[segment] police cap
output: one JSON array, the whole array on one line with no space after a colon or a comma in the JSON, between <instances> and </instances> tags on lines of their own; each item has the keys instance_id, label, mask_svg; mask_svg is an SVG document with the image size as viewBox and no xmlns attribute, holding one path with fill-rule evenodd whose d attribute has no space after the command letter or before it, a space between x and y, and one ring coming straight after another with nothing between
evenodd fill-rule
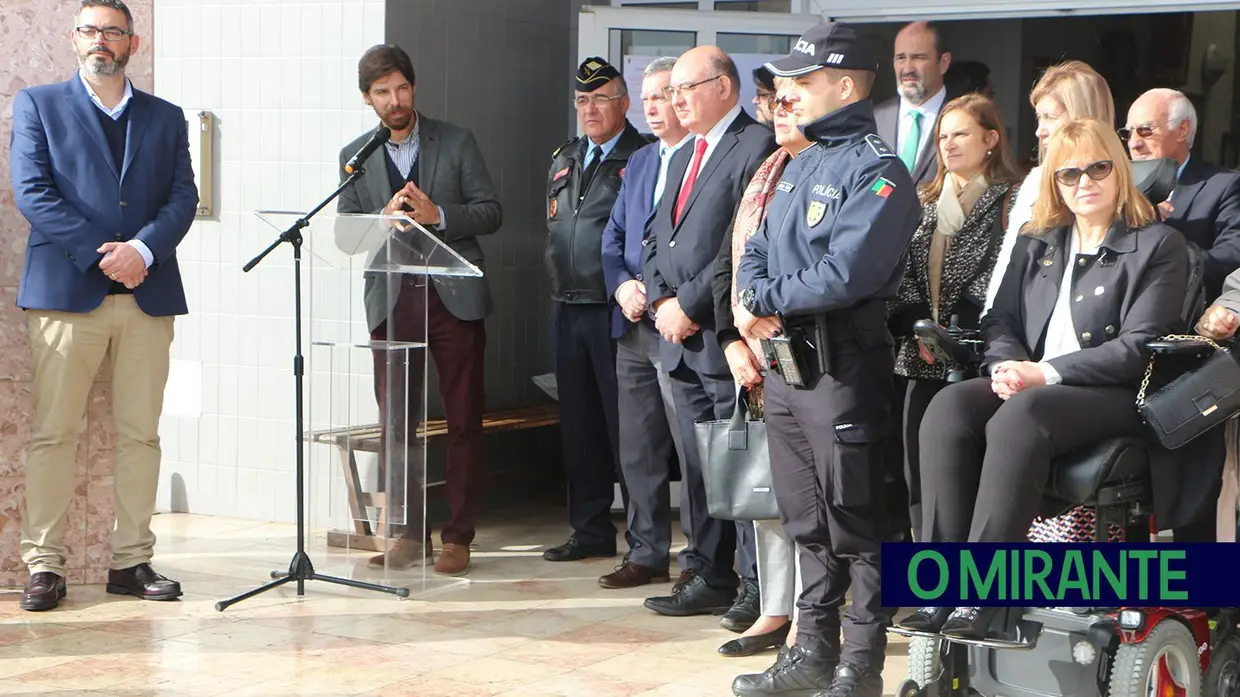
<instances>
[{"instance_id":1,"label":"police cap","mask_svg":"<svg viewBox=\"0 0 1240 697\"><path fill-rule=\"evenodd\" d=\"M771 72L780 77L793 77L807 74L822 68L831 68L878 72L878 60L869 42L850 25L843 23L822 23L808 30L796 43L789 56L764 64Z\"/></svg>"},{"instance_id":2,"label":"police cap","mask_svg":"<svg viewBox=\"0 0 1240 697\"><path fill-rule=\"evenodd\" d=\"M581 63L576 74L574 84L574 90L580 92L591 92L600 88L613 79L621 76L618 70L601 57L590 57Z\"/></svg>"}]
</instances>

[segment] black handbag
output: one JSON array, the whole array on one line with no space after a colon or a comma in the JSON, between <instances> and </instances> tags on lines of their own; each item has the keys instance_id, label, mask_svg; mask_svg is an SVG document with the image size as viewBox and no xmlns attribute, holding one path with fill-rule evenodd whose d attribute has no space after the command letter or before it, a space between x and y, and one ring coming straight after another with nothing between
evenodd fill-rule
<instances>
[{"instance_id":1,"label":"black handbag","mask_svg":"<svg viewBox=\"0 0 1240 697\"><path fill-rule=\"evenodd\" d=\"M1156 347L1152 353L1136 401L1138 411L1143 421L1160 444L1167 449L1178 449L1240 412L1240 367L1227 349L1204 337L1192 335L1168 335L1153 344L1193 342L1204 348L1205 344L1213 349L1206 358L1147 396L1156 359L1159 353ZM1168 353L1182 353L1172 348Z\"/></svg>"},{"instance_id":2,"label":"black handbag","mask_svg":"<svg viewBox=\"0 0 1240 697\"><path fill-rule=\"evenodd\" d=\"M774 520L780 517L773 489L765 424L764 420L755 420L749 402L748 390L742 388L739 393L735 412L730 420L703 421L695 424L695 436L702 465L709 516L717 519L743 522L759 520Z\"/></svg>"}]
</instances>

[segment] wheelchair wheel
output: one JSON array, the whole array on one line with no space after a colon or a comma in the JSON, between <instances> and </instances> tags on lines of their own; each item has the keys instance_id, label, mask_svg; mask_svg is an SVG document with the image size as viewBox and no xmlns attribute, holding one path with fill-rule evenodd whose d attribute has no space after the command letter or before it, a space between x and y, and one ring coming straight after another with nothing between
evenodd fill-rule
<instances>
[{"instance_id":1,"label":"wheelchair wheel","mask_svg":"<svg viewBox=\"0 0 1240 697\"><path fill-rule=\"evenodd\" d=\"M915 636L910 639L908 650L908 680L915 683L924 690L929 685L937 680L940 674L942 666L940 653L941 641L936 638Z\"/></svg>"},{"instance_id":2,"label":"wheelchair wheel","mask_svg":"<svg viewBox=\"0 0 1240 697\"><path fill-rule=\"evenodd\" d=\"M1117 650L1111 673L1109 697L1132 697L1154 695L1161 697L1196 697L1201 694L1202 680L1195 641L1187 628L1178 621L1167 619L1158 623L1142 643L1122 644Z\"/></svg>"},{"instance_id":3,"label":"wheelchair wheel","mask_svg":"<svg viewBox=\"0 0 1240 697\"><path fill-rule=\"evenodd\" d=\"M899 686L895 692L895 697L922 697L925 693L924 689L914 680L910 679L905 681Z\"/></svg>"},{"instance_id":4,"label":"wheelchair wheel","mask_svg":"<svg viewBox=\"0 0 1240 697\"><path fill-rule=\"evenodd\" d=\"M1202 693L1204 697L1240 697L1240 638L1233 636L1226 639L1212 650L1208 671L1204 681Z\"/></svg>"}]
</instances>

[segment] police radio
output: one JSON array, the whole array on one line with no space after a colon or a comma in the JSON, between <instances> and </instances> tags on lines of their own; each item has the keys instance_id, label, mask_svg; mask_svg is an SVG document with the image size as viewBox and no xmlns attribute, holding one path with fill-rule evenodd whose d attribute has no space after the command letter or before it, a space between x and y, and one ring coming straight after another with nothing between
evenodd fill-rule
<instances>
[{"instance_id":1,"label":"police radio","mask_svg":"<svg viewBox=\"0 0 1240 697\"><path fill-rule=\"evenodd\" d=\"M789 328L785 331L777 333L770 338L761 340L761 344L770 364L781 376L788 385L794 387L805 387L808 371L805 353L805 348L814 349L808 343L801 331L795 328Z\"/></svg>"}]
</instances>

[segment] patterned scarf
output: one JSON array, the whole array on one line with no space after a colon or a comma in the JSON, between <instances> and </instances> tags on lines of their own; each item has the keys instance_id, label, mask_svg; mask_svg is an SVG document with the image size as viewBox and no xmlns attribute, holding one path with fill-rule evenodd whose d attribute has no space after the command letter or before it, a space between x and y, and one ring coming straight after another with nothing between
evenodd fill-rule
<instances>
[{"instance_id":1,"label":"patterned scarf","mask_svg":"<svg viewBox=\"0 0 1240 697\"><path fill-rule=\"evenodd\" d=\"M734 312L739 304L739 296L736 284L737 271L746 243L758 230L767 212L767 206L775 191L790 156L784 148L780 147L762 163L745 189L737 210L732 237L732 278L731 303ZM763 400L762 385L757 385L749 390L751 408L760 411ZM761 363L764 359L764 354L760 341L745 339L747 345Z\"/></svg>"}]
</instances>

